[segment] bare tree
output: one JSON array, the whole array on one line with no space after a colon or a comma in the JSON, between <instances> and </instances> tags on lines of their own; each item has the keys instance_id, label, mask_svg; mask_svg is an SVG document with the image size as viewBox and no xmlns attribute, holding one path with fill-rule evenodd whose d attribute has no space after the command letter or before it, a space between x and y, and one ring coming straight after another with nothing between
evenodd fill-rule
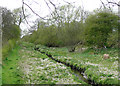
<instances>
[{"instance_id":1,"label":"bare tree","mask_svg":"<svg viewBox=\"0 0 120 86\"><path fill-rule=\"evenodd\" d=\"M2 63L2 8L0 6L0 66Z\"/></svg>"},{"instance_id":2,"label":"bare tree","mask_svg":"<svg viewBox=\"0 0 120 86\"><path fill-rule=\"evenodd\" d=\"M48 8L51 13L51 16L57 15L57 17L56 21L59 22L60 22L59 19L60 16L58 12L57 11L57 7L55 3L51 0L44 0L44 1L46 4ZM25 17L25 6L29 8L32 12L34 14L40 18L40 19L45 20L50 20L50 19L46 17L42 17L36 12L35 11L29 4L24 1L26 0L22 0L22 9L24 18L27 24L31 27L28 22L26 18ZM71 2L71 3L67 1L64 0L62 1L68 4L74 3L76 2ZM54 8L54 15L51 7L51 6ZM33 2L35 2L36 4L40 4L38 3L37 2L33 0Z\"/></svg>"}]
</instances>

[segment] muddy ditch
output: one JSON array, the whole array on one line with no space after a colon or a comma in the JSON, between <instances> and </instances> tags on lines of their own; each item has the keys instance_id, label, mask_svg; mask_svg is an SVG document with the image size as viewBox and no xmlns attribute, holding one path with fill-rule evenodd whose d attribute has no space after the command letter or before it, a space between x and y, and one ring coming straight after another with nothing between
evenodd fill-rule
<instances>
[{"instance_id":1,"label":"muddy ditch","mask_svg":"<svg viewBox=\"0 0 120 86\"><path fill-rule=\"evenodd\" d=\"M45 52L41 52L39 49L39 48L34 47L36 48L33 49L41 53L46 55L53 60L59 63L61 63L69 67L70 67L73 72L74 75L80 79L78 80L81 80L89 84L89 85L96 86L101 86L101 85L96 83L92 80L88 79L84 72L85 72L85 69L81 68L79 68L68 63L62 62L54 58L53 57L52 55Z\"/></svg>"}]
</instances>

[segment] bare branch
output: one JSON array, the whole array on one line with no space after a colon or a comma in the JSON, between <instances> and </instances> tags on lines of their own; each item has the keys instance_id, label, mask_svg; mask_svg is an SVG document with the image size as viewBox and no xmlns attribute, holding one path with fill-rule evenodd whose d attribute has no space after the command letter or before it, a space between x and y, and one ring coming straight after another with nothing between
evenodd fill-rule
<instances>
[{"instance_id":1,"label":"bare branch","mask_svg":"<svg viewBox=\"0 0 120 86\"><path fill-rule=\"evenodd\" d=\"M64 0L63 0L65 3L70 4L71 4L71 3ZM76 2L71 2L74 3Z\"/></svg>"},{"instance_id":2,"label":"bare branch","mask_svg":"<svg viewBox=\"0 0 120 86\"><path fill-rule=\"evenodd\" d=\"M66 3L71 4L71 3L64 0L62 0Z\"/></svg>"},{"instance_id":3,"label":"bare branch","mask_svg":"<svg viewBox=\"0 0 120 86\"><path fill-rule=\"evenodd\" d=\"M102 0L100 0L102 4L104 7L105 9L106 7Z\"/></svg>"},{"instance_id":4,"label":"bare branch","mask_svg":"<svg viewBox=\"0 0 120 86\"><path fill-rule=\"evenodd\" d=\"M37 14L29 5L24 2L22 3L24 4L36 15L40 18L44 20L48 20L44 18Z\"/></svg>"},{"instance_id":5,"label":"bare branch","mask_svg":"<svg viewBox=\"0 0 120 86\"><path fill-rule=\"evenodd\" d=\"M22 4L23 15L25 20L27 24L31 27L31 26L28 22L25 16L24 9L24 4ZM22 3L24 3L24 0L22 0Z\"/></svg>"},{"instance_id":6,"label":"bare branch","mask_svg":"<svg viewBox=\"0 0 120 86\"><path fill-rule=\"evenodd\" d=\"M52 11L49 5L46 0L44 0L50 11L52 12ZM52 13L51 15L53 16Z\"/></svg>"},{"instance_id":7,"label":"bare branch","mask_svg":"<svg viewBox=\"0 0 120 86\"><path fill-rule=\"evenodd\" d=\"M108 3L114 4L118 6L120 6L120 4L119 4L115 2L109 2L108 0Z\"/></svg>"},{"instance_id":8,"label":"bare branch","mask_svg":"<svg viewBox=\"0 0 120 86\"><path fill-rule=\"evenodd\" d=\"M55 9L57 9L55 5L52 1L49 0L49 2L53 5Z\"/></svg>"},{"instance_id":9,"label":"bare branch","mask_svg":"<svg viewBox=\"0 0 120 86\"><path fill-rule=\"evenodd\" d=\"M34 3L39 4L39 3L33 0Z\"/></svg>"},{"instance_id":10,"label":"bare branch","mask_svg":"<svg viewBox=\"0 0 120 86\"><path fill-rule=\"evenodd\" d=\"M56 19L58 23L61 22L59 20L60 16L57 11L57 7L56 6L53 2L49 0L50 4L52 4L55 9L55 13L54 14L56 13L57 15L57 19ZM58 26L59 29L59 24Z\"/></svg>"},{"instance_id":11,"label":"bare branch","mask_svg":"<svg viewBox=\"0 0 120 86\"><path fill-rule=\"evenodd\" d=\"M111 10L112 13L112 9L110 8L112 8L110 4L108 3L105 4L102 0L100 0L104 7L105 8L109 8L109 10ZM105 1L110 2L108 0ZM100 10L102 7L101 5Z\"/></svg>"}]
</instances>

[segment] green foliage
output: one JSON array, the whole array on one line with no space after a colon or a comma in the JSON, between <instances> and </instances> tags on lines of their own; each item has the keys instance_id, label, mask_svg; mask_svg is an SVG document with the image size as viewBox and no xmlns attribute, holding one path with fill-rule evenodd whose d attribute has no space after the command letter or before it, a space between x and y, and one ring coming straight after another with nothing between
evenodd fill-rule
<instances>
[{"instance_id":1,"label":"green foliage","mask_svg":"<svg viewBox=\"0 0 120 86\"><path fill-rule=\"evenodd\" d=\"M15 25L10 25L8 28L7 26L2 28L3 32L3 41L6 41L10 39L15 39L16 40L20 38L20 34L21 30L20 30L19 26Z\"/></svg>"},{"instance_id":2,"label":"green foliage","mask_svg":"<svg viewBox=\"0 0 120 86\"><path fill-rule=\"evenodd\" d=\"M32 34L24 36L23 39L24 40L32 43L46 45L44 46L55 47L66 46L68 47L70 51L74 51L76 45L80 43L81 46L85 45L90 46L95 48L112 47L117 47L118 43L118 34L117 36L118 30L118 16L112 12L107 9L98 10L94 11L94 13L89 15L83 10L79 7L76 9L75 10L74 6L68 5L68 7L64 6L58 7L58 9L59 17L53 10L53 12L52 18L51 15L49 21L46 22L38 19L36 24L37 30L35 30ZM35 29L35 24L34 27ZM74 14L75 12L76 14ZM76 15L76 17L74 16ZM85 13L87 14L84 14Z\"/></svg>"},{"instance_id":3,"label":"green foliage","mask_svg":"<svg viewBox=\"0 0 120 86\"><path fill-rule=\"evenodd\" d=\"M118 39L118 29L117 31L113 31L113 32L109 34L109 36L107 40L107 46L109 47L113 47L118 48L118 42L119 44Z\"/></svg>"},{"instance_id":4,"label":"green foliage","mask_svg":"<svg viewBox=\"0 0 120 86\"><path fill-rule=\"evenodd\" d=\"M55 26L53 25L50 26L42 29L43 28L41 28L36 31L35 30L31 36L30 34L31 37L30 42L37 44L40 44L45 45L50 47L51 46L58 46L58 41L57 34L57 30Z\"/></svg>"},{"instance_id":5,"label":"green foliage","mask_svg":"<svg viewBox=\"0 0 120 86\"><path fill-rule=\"evenodd\" d=\"M79 42L84 42L83 39L84 33L83 35L84 28L82 23L75 21L72 22L68 25L65 26L67 27L66 30L65 36L66 35L65 37L66 39L65 38L66 42L65 40L66 45L74 45L78 43Z\"/></svg>"},{"instance_id":6,"label":"green foliage","mask_svg":"<svg viewBox=\"0 0 120 86\"><path fill-rule=\"evenodd\" d=\"M51 25L47 27L42 28L38 28L38 30L33 32L32 34L24 36L23 39L23 40L31 42L31 43L40 44L51 47L56 46L69 46L74 45L80 41L84 42L83 41L83 30L82 30L83 28L81 23L76 21L73 22L72 21L69 25L69 23L65 23L64 27L61 27L60 29L54 25Z\"/></svg>"},{"instance_id":7,"label":"green foliage","mask_svg":"<svg viewBox=\"0 0 120 86\"><path fill-rule=\"evenodd\" d=\"M2 65L0 63L0 85L2 85Z\"/></svg>"},{"instance_id":8,"label":"green foliage","mask_svg":"<svg viewBox=\"0 0 120 86\"><path fill-rule=\"evenodd\" d=\"M15 23L15 18L13 16L12 12L6 8L3 8L2 6L2 22L3 26L1 27L6 27L11 25Z\"/></svg>"},{"instance_id":9,"label":"green foliage","mask_svg":"<svg viewBox=\"0 0 120 86\"><path fill-rule=\"evenodd\" d=\"M33 43L21 42L20 45L21 43L23 47L28 48L33 48L34 46L34 44Z\"/></svg>"},{"instance_id":10,"label":"green foliage","mask_svg":"<svg viewBox=\"0 0 120 86\"><path fill-rule=\"evenodd\" d=\"M15 17L14 17L12 12L11 11L6 9L7 8L2 8L2 19L3 17L2 21L3 19L2 26L2 33L3 31L2 36L2 47L3 45L2 53L3 57L8 54L9 51L13 49L16 44L16 41L20 38L21 32L21 31L18 25L15 24Z\"/></svg>"},{"instance_id":11,"label":"green foliage","mask_svg":"<svg viewBox=\"0 0 120 86\"><path fill-rule=\"evenodd\" d=\"M48 27L44 29L42 29L41 35L39 39L42 41L40 43L47 46L55 46L56 44L57 39L57 35L56 32L57 32L55 27L53 26L49 26L51 27Z\"/></svg>"},{"instance_id":12,"label":"green foliage","mask_svg":"<svg viewBox=\"0 0 120 86\"><path fill-rule=\"evenodd\" d=\"M93 14L92 14L86 19L85 26L86 43L89 45L91 45L99 47L103 47L107 45L107 39L109 36L109 34L113 32L113 30L117 28L118 16L117 16L113 13L109 11L106 11L106 8L105 10L99 11L97 11Z\"/></svg>"},{"instance_id":13,"label":"green foliage","mask_svg":"<svg viewBox=\"0 0 120 86\"><path fill-rule=\"evenodd\" d=\"M40 44L51 47L58 46L72 46L78 43L79 42L83 42L83 38L84 36L83 31L84 29L83 24L83 20L80 18L83 18L83 15L82 16L78 14L82 14L83 13L79 13L84 11L80 8L80 7L76 9L76 8L73 7L75 6L69 5L65 6L58 7L57 13L58 11L59 15L59 17L54 11L52 14L53 16L51 17L50 15L50 21L44 22L45 21L37 20L38 22L36 27L38 27L36 32L35 30L31 35L26 35L28 36L23 37L23 40L31 42L31 43ZM80 11L81 9L82 11ZM48 24L46 23L48 22Z\"/></svg>"},{"instance_id":14,"label":"green foliage","mask_svg":"<svg viewBox=\"0 0 120 86\"><path fill-rule=\"evenodd\" d=\"M13 40L9 40L8 43L4 44L2 50L2 54L4 58L7 54L8 56L9 51L10 51L16 46L16 42L13 38Z\"/></svg>"}]
</instances>

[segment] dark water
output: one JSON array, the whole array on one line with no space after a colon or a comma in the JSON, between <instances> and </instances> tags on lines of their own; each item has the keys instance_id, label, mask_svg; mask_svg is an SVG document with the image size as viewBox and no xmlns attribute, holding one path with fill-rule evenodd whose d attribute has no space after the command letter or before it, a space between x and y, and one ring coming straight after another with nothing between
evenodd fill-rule
<instances>
[{"instance_id":1,"label":"dark water","mask_svg":"<svg viewBox=\"0 0 120 86\"><path fill-rule=\"evenodd\" d=\"M86 78L88 77L84 76L83 77L83 73L82 75L79 71L71 69L74 75L80 79L78 80L81 80L87 83L89 83L89 82Z\"/></svg>"}]
</instances>

